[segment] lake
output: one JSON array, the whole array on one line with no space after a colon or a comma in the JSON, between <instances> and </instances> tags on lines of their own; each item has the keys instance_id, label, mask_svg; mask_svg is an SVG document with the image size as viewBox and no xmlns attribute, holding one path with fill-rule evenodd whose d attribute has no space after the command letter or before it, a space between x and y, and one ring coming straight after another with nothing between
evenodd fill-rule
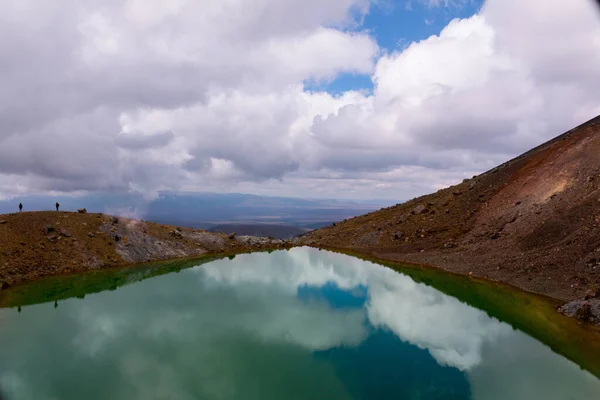
<instances>
[{"instance_id":1,"label":"lake","mask_svg":"<svg viewBox=\"0 0 600 400\"><path fill-rule=\"evenodd\" d=\"M0 298L0 387L6 399L472 399L558 399L600 399L599 333L555 313L552 301L498 285L419 268L394 269L346 255L306 248L296 248L286 251L245 254L223 259L175 262L46 279L7 291Z\"/></svg>"}]
</instances>

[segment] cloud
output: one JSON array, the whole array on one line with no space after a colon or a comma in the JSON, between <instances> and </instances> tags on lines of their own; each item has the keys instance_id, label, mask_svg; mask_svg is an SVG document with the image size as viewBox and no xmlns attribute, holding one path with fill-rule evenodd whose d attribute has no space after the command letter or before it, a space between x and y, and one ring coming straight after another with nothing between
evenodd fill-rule
<instances>
[{"instance_id":1,"label":"cloud","mask_svg":"<svg viewBox=\"0 0 600 400\"><path fill-rule=\"evenodd\" d=\"M3 57L0 74L0 196L49 191L138 191L152 194L159 190L246 190L257 193L301 195L308 193L331 197L373 196L403 199L427 192L487 169L600 113L595 85L600 79L600 26L593 2L488 0L475 17L453 20L437 35L415 42L396 52L384 52L360 23L372 5L367 0L302 1L242 0L200 2L189 0L144 2L137 0L59 0L43 5L31 0L8 0L0 5L4 23L0 27L0 47ZM303 82L330 82L344 72L370 76L374 84L373 94L348 90L338 95L306 91ZM465 2L433 1L430 6L456 7ZM402 185L392 182L395 177L405 180Z\"/></svg>"}]
</instances>

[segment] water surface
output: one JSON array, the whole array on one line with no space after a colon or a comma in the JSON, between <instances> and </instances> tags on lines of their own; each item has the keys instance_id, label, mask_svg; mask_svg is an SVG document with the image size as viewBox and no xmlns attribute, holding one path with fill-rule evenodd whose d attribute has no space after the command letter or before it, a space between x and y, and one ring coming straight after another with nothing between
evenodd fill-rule
<instances>
[{"instance_id":1,"label":"water surface","mask_svg":"<svg viewBox=\"0 0 600 400\"><path fill-rule=\"evenodd\" d=\"M2 303L20 307L0 309L0 386L8 400L29 399L477 399L600 399L600 380L544 343L503 321L435 288L434 280L411 276L354 257L302 248L270 253L254 253L210 262L164 275L161 268L130 270L125 275L115 272L47 280L4 294ZM535 309L519 321L525 327L536 325L540 312ZM465 298L482 298L473 288L462 289ZM554 332L562 322L547 320L547 331ZM567 345L559 347L570 355L579 354ZM446 280L440 287L450 287Z\"/></svg>"}]
</instances>

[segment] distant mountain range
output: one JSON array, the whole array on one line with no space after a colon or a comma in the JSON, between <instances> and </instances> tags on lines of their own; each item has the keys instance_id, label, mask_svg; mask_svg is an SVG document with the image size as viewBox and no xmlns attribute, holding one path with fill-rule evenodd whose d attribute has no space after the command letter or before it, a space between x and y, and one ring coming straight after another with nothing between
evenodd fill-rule
<instances>
[{"instance_id":1,"label":"distant mountain range","mask_svg":"<svg viewBox=\"0 0 600 400\"><path fill-rule=\"evenodd\" d=\"M392 205L395 201L378 200L358 201L326 199L310 199L262 196L235 193L221 194L217 193L161 192L155 200L147 201L141 195L127 194L92 194L78 197L37 195L18 197L0 202L0 213L16 212L18 203L23 203L25 211L44 210L52 210L57 200L61 205L61 210L70 211L85 207L89 212L102 212L107 214L127 216L166 224L205 229L224 224L247 225L261 224L290 226L313 229Z\"/></svg>"}]
</instances>

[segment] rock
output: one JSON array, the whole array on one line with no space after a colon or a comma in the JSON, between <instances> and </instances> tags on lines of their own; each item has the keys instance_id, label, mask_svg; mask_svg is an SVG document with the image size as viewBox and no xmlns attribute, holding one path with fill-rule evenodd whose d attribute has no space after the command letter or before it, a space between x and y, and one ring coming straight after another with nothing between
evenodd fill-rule
<instances>
[{"instance_id":1,"label":"rock","mask_svg":"<svg viewBox=\"0 0 600 400\"><path fill-rule=\"evenodd\" d=\"M46 227L44 229L45 234L47 234L51 232L54 232L55 230L55 229L52 225L48 224L50 225L46 225Z\"/></svg>"},{"instance_id":2,"label":"rock","mask_svg":"<svg viewBox=\"0 0 600 400\"><path fill-rule=\"evenodd\" d=\"M64 228L60 229L59 233L60 235L68 238L72 236L70 232Z\"/></svg>"},{"instance_id":3,"label":"rock","mask_svg":"<svg viewBox=\"0 0 600 400\"><path fill-rule=\"evenodd\" d=\"M448 242L444 244L444 248L456 248L457 246L457 244L452 242Z\"/></svg>"},{"instance_id":4,"label":"rock","mask_svg":"<svg viewBox=\"0 0 600 400\"><path fill-rule=\"evenodd\" d=\"M403 238L404 237L404 233L400 231L394 234L394 239L398 240Z\"/></svg>"},{"instance_id":5,"label":"rock","mask_svg":"<svg viewBox=\"0 0 600 400\"><path fill-rule=\"evenodd\" d=\"M401 216L397 218L397 223L400 224L405 222L405 217L403 216Z\"/></svg>"},{"instance_id":6,"label":"rock","mask_svg":"<svg viewBox=\"0 0 600 400\"><path fill-rule=\"evenodd\" d=\"M232 240L235 239L236 235L236 233L234 232L230 234L229 234L228 238Z\"/></svg>"},{"instance_id":7,"label":"rock","mask_svg":"<svg viewBox=\"0 0 600 400\"><path fill-rule=\"evenodd\" d=\"M458 196L462 194L463 193L459 190L455 190L457 191L453 191L452 193L454 196Z\"/></svg>"},{"instance_id":8,"label":"rock","mask_svg":"<svg viewBox=\"0 0 600 400\"><path fill-rule=\"evenodd\" d=\"M568 303L560 307L559 306L559 311L566 315L577 319L585 322L596 323L600 323L600 299L593 298L588 300L575 300Z\"/></svg>"},{"instance_id":9,"label":"rock","mask_svg":"<svg viewBox=\"0 0 600 400\"><path fill-rule=\"evenodd\" d=\"M417 215L428 213L429 211L423 204L417 206L412 210L412 214Z\"/></svg>"},{"instance_id":10,"label":"rock","mask_svg":"<svg viewBox=\"0 0 600 400\"><path fill-rule=\"evenodd\" d=\"M114 241L118 242L123 238L120 235L116 234L115 234L113 238L114 240Z\"/></svg>"},{"instance_id":11,"label":"rock","mask_svg":"<svg viewBox=\"0 0 600 400\"><path fill-rule=\"evenodd\" d=\"M5 224L7 224L9 222L5 220L0 220L0 225Z\"/></svg>"},{"instance_id":12,"label":"rock","mask_svg":"<svg viewBox=\"0 0 600 400\"><path fill-rule=\"evenodd\" d=\"M86 235L89 235L87 236L91 238L95 237L94 233L90 232Z\"/></svg>"},{"instance_id":13,"label":"rock","mask_svg":"<svg viewBox=\"0 0 600 400\"><path fill-rule=\"evenodd\" d=\"M586 300L583 305L576 311L575 317L580 320L585 321L589 321L592 316L592 312L590 303Z\"/></svg>"},{"instance_id":14,"label":"rock","mask_svg":"<svg viewBox=\"0 0 600 400\"><path fill-rule=\"evenodd\" d=\"M78 209L77 212L79 213L86 214L87 212L86 208L81 208L83 209Z\"/></svg>"},{"instance_id":15,"label":"rock","mask_svg":"<svg viewBox=\"0 0 600 400\"><path fill-rule=\"evenodd\" d=\"M180 228L176 228L175 230L169 232L170 235L177 238L182 238L183 236L182 232Z\"/></svg>"},{"instance_id":16,"label":"rock","mask_svg":"<svg viewBox=\"0 0 600 400\"><path fill-rule=\"evenodd\" d=\"M119 221L118 217L114 216L113 216L111 220L111 221L113 224L117 224Z\"/></svg>"},{"instance_id":17,"label":"rock","mask_svg":"<svg viewBox=\"0 0 600 400\"><path fill-rule=\"evenodd\" d=\"M56 235L52 235L47 237L48 241L50 241L52 243L56 243L58 239Z\"/></svg>"}]
</instances>

